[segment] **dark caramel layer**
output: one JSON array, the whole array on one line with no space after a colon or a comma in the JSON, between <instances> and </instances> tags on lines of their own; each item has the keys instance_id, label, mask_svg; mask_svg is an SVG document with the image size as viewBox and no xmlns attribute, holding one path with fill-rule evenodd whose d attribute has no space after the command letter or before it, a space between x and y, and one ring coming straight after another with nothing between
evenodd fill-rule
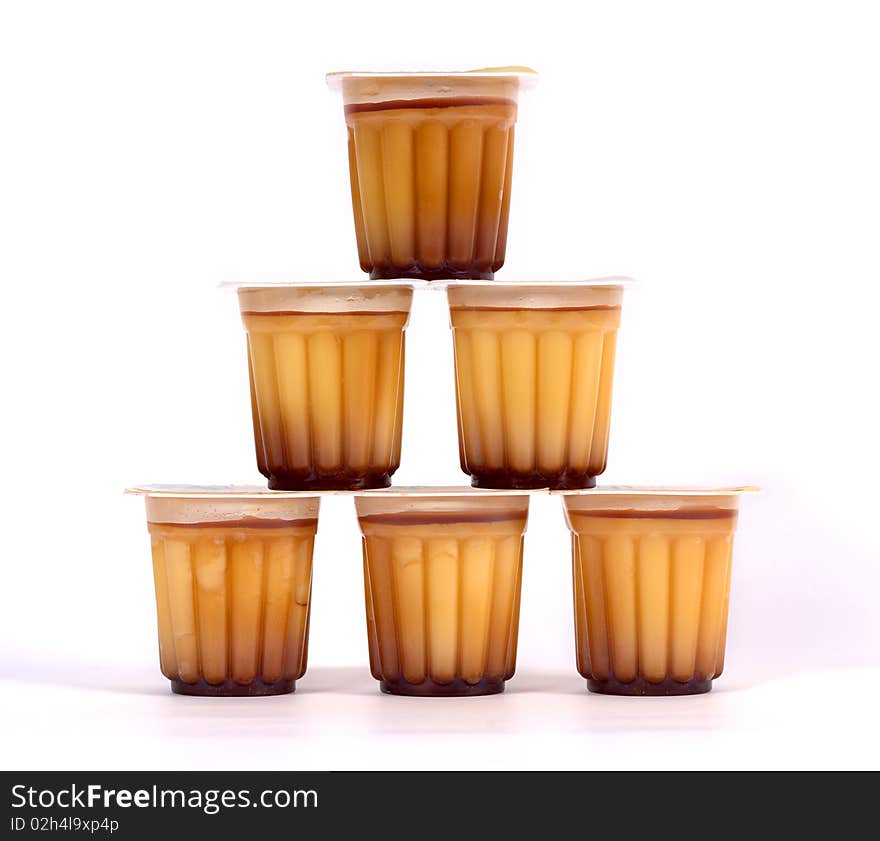
<instances>
[{"instance_id":1,"label":"dark caramel layer","mask_svg":"<svg viewBox=\"0 0 880 841\"><path fill-rule=\"evenodd\" d=\"M349 310L330 311L294 310L256 311L243 310L241 314L248 317L261 316L325 316L336 317L341 316L345 317L352 316L407 316L408 312L404 311L388 310L375 311Z\"/></svg>"},{"instance_id":2,"label":"dark caramel layer","mask_svg":"<svg viewBox=\"0 0 880 841\"><path fill-rule=\"evenodd\" d=\"M298 528L317 528L317 518L303 518L291 520L259 518L242 518L234 520L223 520L202 522L182 523L148 522L148 526L159 528L208 529L218 528L233 529L275 529Z\"/></svg>"},{"instance_id":3,"label":"dark caramel layer","mask_svg":"<svg viewBox=\"0 0 880 841\"><path fill-rule=\"evenodd\" d=\"M504 312L519 313L525 311L558 312L614 311L619 312L622 306L604 305L561 307L553 307L531 306L524 306L494 307L488 306L450 306L450 312Z\"/></svg>"},{"instance_id":4,"label":"dark caramel layer","mask_svg":"<svg viewBox=\"0 0 880 841\"><path fill-rule=\"evenodd\" d=\"M401 678L397 680L384 679L380 681L380 690L386 694L421 697L449 697L476 696L496 694L503 692L505 687L505 680L484 678L475 684L470 684L459 678L449 683L437 683L429 679L417 684L410 683Z\"/></svg>"},{"instance_id":5,"label":"dark caramel layer","mask_svg":"<svg viewBox=\"0 0 880 841\"><path fill-rule=\"evenodd\" d=\"M319 473L315 471L307 472L293 470L286 472L277 470L264 472L268 479L268 485L271 490L302 491L343 490L352 491L378 489L390 486L392 471L371 471L365 474L352 472Z\"/></svg>"},{"instance_id":6,"label":"dark caramel layer","mask_svg":"<svg viewBox=\"0 0 880 841\"><path fill-rule=\"evenodd\" d=\"M228 679L219 684L212 684L200 679L194 683L188 683L178 679L172 681L172 691L177 694L196 696L221 697L247 697L270 696L295 692L295 679L281 679L273 683L268 683L258 678L246 684L241 684L232 679Z\"/></svg>"},{"instance_id":7,"label":"dark caramel layer","mask_svg":"<svg viewBox=\"0 0 880 841\"><path fill-rule=\"evenodd\" d=\"M626 696L673 696L703 694L709 692L712 686L712 680L696 678L684 683L668 678L659 683L652 683L640 677L628 683L623 683L613 678L605 679L595 679L591 678L587 680L588 689L593 693Z\"/></svg>"},{"instance_id":8,"label":"dark caramel layer","mask_svg":"<svg viewBox=\"0 0 880 841\"><path fill-rule=\"evenodd\" d=\"M516 101L501 97L463 97L433 98L427 98L407 100L392 100L381 102L353 103L345 106L345 115L390 110L413 109L429 109L482 106L496 106L509 107L515 111L517 107Z\"/></svg>"},{"instance_id":9,"label":"dark caramel layer","mask_svg":"<svg viewBox=\"0 0 880 841\"><path fill-rule=\"evenodd\" d=\"M596 481L595 477L586 473L577 471L566 471L550 473L535 471L528 473L517 472L512 470L484 470L473 467L471 482L472 487L487 489L530 490L549 488L555 490L581 490L595 487ZM468 472L467 468L463 468L464 472Z\"/></svg>"},{"instance_id":10,"label":"dark caramel layer","mask_svg":"<svg viewBox=\"0 0 880 841\"><path fill-rule=\"evenodd\" d=\"M407 512L367 515L360 516L360 521L365 524L404 526L458 523L490 523L524 519L526 512L512 511L503 511Z\"/></svg>"},{"instance_id":11,"label":"dark caramel layer","mask_svg":"<svg viewBox=\"0 0 880 841\"><path fill-rule=\"evenodd\" d=\"M399 267L389 263L373 266L370 270L370 279L375 280L388 280L401 278L427 280L456 280L463 279L492 280L494 276L494 271L484 271L474 263L465 266L447 260L440 268L426 266L419 262L403 267Z\"/></svg>"},{"instance_id":12,"label":"dark caramel layer","mask_svg":"<svg viewBox=\"0 0 880 841\"><path fill-rule=\"evenodd\" d=\"M607 510L570 511L570 515L576 517L589 517L627 519L664 519L687 520L704 520L731 519L736 517L738 511L731 509L705 509L683 510L630 510L611 509Z\"/></svg>"}]
</instances>

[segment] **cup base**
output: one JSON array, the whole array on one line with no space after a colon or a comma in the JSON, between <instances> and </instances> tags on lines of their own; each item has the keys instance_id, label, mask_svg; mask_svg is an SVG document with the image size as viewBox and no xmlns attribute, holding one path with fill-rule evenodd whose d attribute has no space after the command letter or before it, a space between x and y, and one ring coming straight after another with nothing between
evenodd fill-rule
<instances>
[{"instance_id":1,"label":"cup base","mask_svg":"<svg viewBox=\"0 0 880 841\"><path fill-rule=\"evenodd\" d=\"M273 683L267 683L257 678L249 684L243 685L229 679L220 684L211 684L201 679L194 683L188 683L177 679L171 681L172 692L177 694L193 696L224 697L252 697L288 694L295 691L295 680L289 679L281 679Z\"/></svg>"},{"instance_id":2,"label":"cup base","mask_svg":"<svg viewBox=\"0 0 880 841\"><path fill-rule=\"evenodd\" d=\"M687 682L681 683L669 677L659 683L652 683L640 677L628 683L622 683L614 678L602 679L587 678L587 687L590 692L609 695L628 696L675 696L705 694L712 689L712 680L694 678Z\"/></svg>"},{"instance_id":3,"label":"cup base","mask_svg":"<svg viewBox=\"0 0 880 841\"><path fill-rule=\"evenodd\" d=\"M527 474L515 473L503 470L486 472L471 476L471 485L476 488L487 489L507 489L524 490L543 489L548 488L552 490L569 490L590 489L596 487L596 477L583 474L568 473L549 475L538 473Z\"/></svg>"},{"instance_id":4,"label":"cup base","mask_svg":"<svg viewBox=\"0 0 880 841\"><path fill-rule=\"evenodd\" d=\"M409 683L402 679L394 681L380 680L380 690L387 694L406 696L435 697L456 697L477 696L497 694L503 692L505 687L505 680L485 678L476 684L468 684L460 678L456 678L453 682L446 684L441 684L428 679L418 684Z\"/></svg>"},{"instance_id":5,"label":"cup base","mask_svg":"<svg viewBox=\"0 0 880 841\"><path fill-rule=\"evenodd\" d=\"M391 486L391 472L382 472L355 476L340 474L286 474L272 473L267 476L269 489L274 490L297 491L348 490L352 491L384 488Z\"/></svg>"},{"instance_id":6,"label":"cup base","mask_svg":"<svg viewBox=\"0 0 880 841\"><path fill-rule=\"evenodd\" d=\"M412 279L431 281L436 280L462 280L466 279L487 280L494 280L494 272L482 270L472 266L464 266L447 263L439 267L424 267L419 264L406 267L399 267L389 266L372 268L370 272L370 279L377 280Z\"/></svg>"}]
</instances>

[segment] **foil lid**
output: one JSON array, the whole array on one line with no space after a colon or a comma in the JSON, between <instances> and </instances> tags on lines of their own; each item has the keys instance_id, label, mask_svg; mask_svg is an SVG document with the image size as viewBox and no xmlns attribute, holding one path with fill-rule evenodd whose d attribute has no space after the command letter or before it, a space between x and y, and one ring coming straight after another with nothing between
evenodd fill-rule
<instances>
[{"instance_id":1,"label":"foil lid","mask_svg":"<svg viewBox=\"0 0 880 841\"><path fill-rule=\"evenodd\" d=\"M327 313L372 312L376 313L397 312L408 313L411 307L413 292L412 285L389 284L379 283L352 285L339 284L323 285L246 286L238 287L238 297L241 310L246 313L274 313L278 312Z\"/></svg>"},{"instance_id":2,"label":"foil lid","mask_svg":"<svg viewBox=\"0 0 880 841\"><path fill-rule=\"evenodd\" d=\"M388 488L367 490L359 490L351 493L356 497L395 498L429 498L468 497L476 501L480 498L502 497L509 496L527 496L534 491L514 489L492 489L476 488L469 486L393 486ZM547 492L538 490L538 493Z\"/></svg>"},{"instance_id":3,"label":"foil lid","mask_svg":"<svg viewBox=\"0 0 880 841\"><path fill-rule=\"evenodd\" d=\"M524 86L532 86L537 82L538 72L529 67L512 65L464 70L402 70L368 71L353 70L345 71L333 71L326 74L326 82L331 89L339 90L346 79L367 80L428 80L449 79L453 81L459 81L463 79L508 79L515 80Z\"/></svg>"},{"instance_id":4,"label":"foil lid","mask_svg":"<svg viewBox=\"0 0 880 841\"><path fill-rule=\"evenodd\" d=\"M341 91L346 108L371 103L399 102L410 100L425 100L428 107L437 107L438 101L449 100L449 104L506 105L515 108L520 90L532 87L537 79L536 72L526 67L501 67L463 71L445 70L372 72L368 71L346 71L329 73L326 77L327 84L333 90Z\"/></svg>"},{"instance_id":5,"label":"foil lid","mask_svg":"<svg viewBox=\"0 0 880 841\"><path fill-rule=\"evenodd\" d=\"M638 496L646 498L676 496L699 497L736 496L747 493L758 493L761 489L755 486L715 487L680 486L676 487L650 486L622 486L604 486L591 489L550 491L552 494L563 495L622 496Z\"/></svg>"},{"instance_id":6,"label":"foil lid","mask_svg":"<svg viewBox=\"0 0 880 841\"><path fill-rule=\"evenodd\" d=\"M152 497L183 499L267 499L273 498L282 499L299 499L317 496L315 492L269 490L266 486L250 485L207 485L185 484L146 484L127 487L124 493Z\"/></svg>"},{"instance_id":7,"label":"foil lid","mask_svg":"<svg viewBox=\"0 0 880 841\"><path fill-rule=\"evenodd\" d=\"M303 492L273 491L256 486L245 485L213 486L156 484L126 488L126 493L144 496L146 500L147 520L151 523L182 525L216 525L257 526L267 523L316 528L320 499L316 494Z\"/></svg>"}]
</instances>

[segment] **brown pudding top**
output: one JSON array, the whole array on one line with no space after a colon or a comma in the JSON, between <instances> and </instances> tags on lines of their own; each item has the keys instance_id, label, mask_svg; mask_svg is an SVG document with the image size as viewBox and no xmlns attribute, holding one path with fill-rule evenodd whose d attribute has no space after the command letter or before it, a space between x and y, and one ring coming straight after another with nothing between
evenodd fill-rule
<instances>
[{"instance_id":1,"label":"brown pudding top","mask_svg":"<svg viewBox=\"0 0 880 841\"><path fill-rule=\"evenodd\" d=\"M737 513L736 509L718 508L704 508L700 509L688 508L673 510L616 509L571 510L570 515L574 517L587 517L625 519L663 519L686 520L700 520L731 519L736 517Z\"/></svg>"},{"instance_id":2,"label":"brown pudding top","mask_svg":"<svg viewBox=\"0 0 880 841\"><path fill-rule=\"evenodd\" d=\"M449 311L454 312L522 312L526 310L539 310L542 312L574 312L597 311L612 311L619 312L622 306L606 305L586 305L584 306L550 307L529 306L531 307L511 306L451 306Z\"/></svg>"},{"instance_id":3,"label":"brown pudding top","mask_svg":"<svg viewBox=\"0 0 880 841\"><path fill-rule=\"evenodd\" d=\"M261 311L243 310L241 314L248 317L265 316L304 316L335 317L342 316L346 317L351 316L407 316L408 312L404 311L390 310L380 310L376 311L358 310L323 311L305 310L289 310Z\"/></svg>"},{"instance_id":4,"label":"brown pudding top","mask_svg":"<svg viewBox=\"0 0 880 841\"><path fill-rule=\"evenodd\" d=\"M506 510L481 510L477 511L457 511L435 512L412 511L408 512L392 512L379 514L361 515L359 519L363 525L382 525L405 526L460 523L489 523L522 520L525 516L524 511Z\"/></svg>"},{"instance_id":5,"label":"brown pudding top","mask_svg":"<svg viewBox=\"0 0 880 841\"><path fill-rule=\"evenodd\" d=\"M415 109L432 109L458 107L491 106L507 107L515 111L517 107L516 100L500 97L470 96L389 100L381 102L374 102L354 103L345 105L345 115L388 110Z\"/></svg>"},{"instance_id":6,"label":"brown pudding top","mask_svg":"<svg viewBox=\"0 0 880 841\"><path fill-rule=\"evenodd\" d=\"M158 522L148 521L148 526L158 528L191 529L260 529L317 528L317 518L282 519L275 519L252 517L245 517L238 519L229 519L198 522Z\"/></svg>"}]
</instances>

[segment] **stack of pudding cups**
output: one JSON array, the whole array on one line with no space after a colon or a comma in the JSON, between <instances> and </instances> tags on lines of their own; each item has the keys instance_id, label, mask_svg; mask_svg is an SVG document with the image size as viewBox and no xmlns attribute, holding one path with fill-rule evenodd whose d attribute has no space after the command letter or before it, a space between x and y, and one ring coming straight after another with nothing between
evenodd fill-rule
<instances>
[{"instance_id":1,"label":"stack of pudding cups","mask_svg":"<svg viewBox=\"0 0 880 841\"><path fill-rule=\"evenodd\" d=\"M306 668L313 547L321 493L351 493L362 536L367 642L371 672L384 693L420 696L464 696L500 693L515 672L523 558L530 492L558 493L572 537L574 624L578 668L592 692L633 695L677 695L707 692L723 667L734 531L741 489L595 488L608 454L615 353L624 291L623 279L565 282L495 280L505 258L519 92L535 80L527 68L501 68L457 73L333 73L327 81L342 93L347 130L352 206L360 265L370 278L333 283L301 282L282 285L239 285L238 298L245 331L256 462L269 487L141 486L130 490L145 495L154 566L161 668L176 693L195 695L267 695L291 692ZM390 487L401 460L406 330L414 291L445 290L451 325L460 465L471 487Z\"/></svg>"}]
</instances>

